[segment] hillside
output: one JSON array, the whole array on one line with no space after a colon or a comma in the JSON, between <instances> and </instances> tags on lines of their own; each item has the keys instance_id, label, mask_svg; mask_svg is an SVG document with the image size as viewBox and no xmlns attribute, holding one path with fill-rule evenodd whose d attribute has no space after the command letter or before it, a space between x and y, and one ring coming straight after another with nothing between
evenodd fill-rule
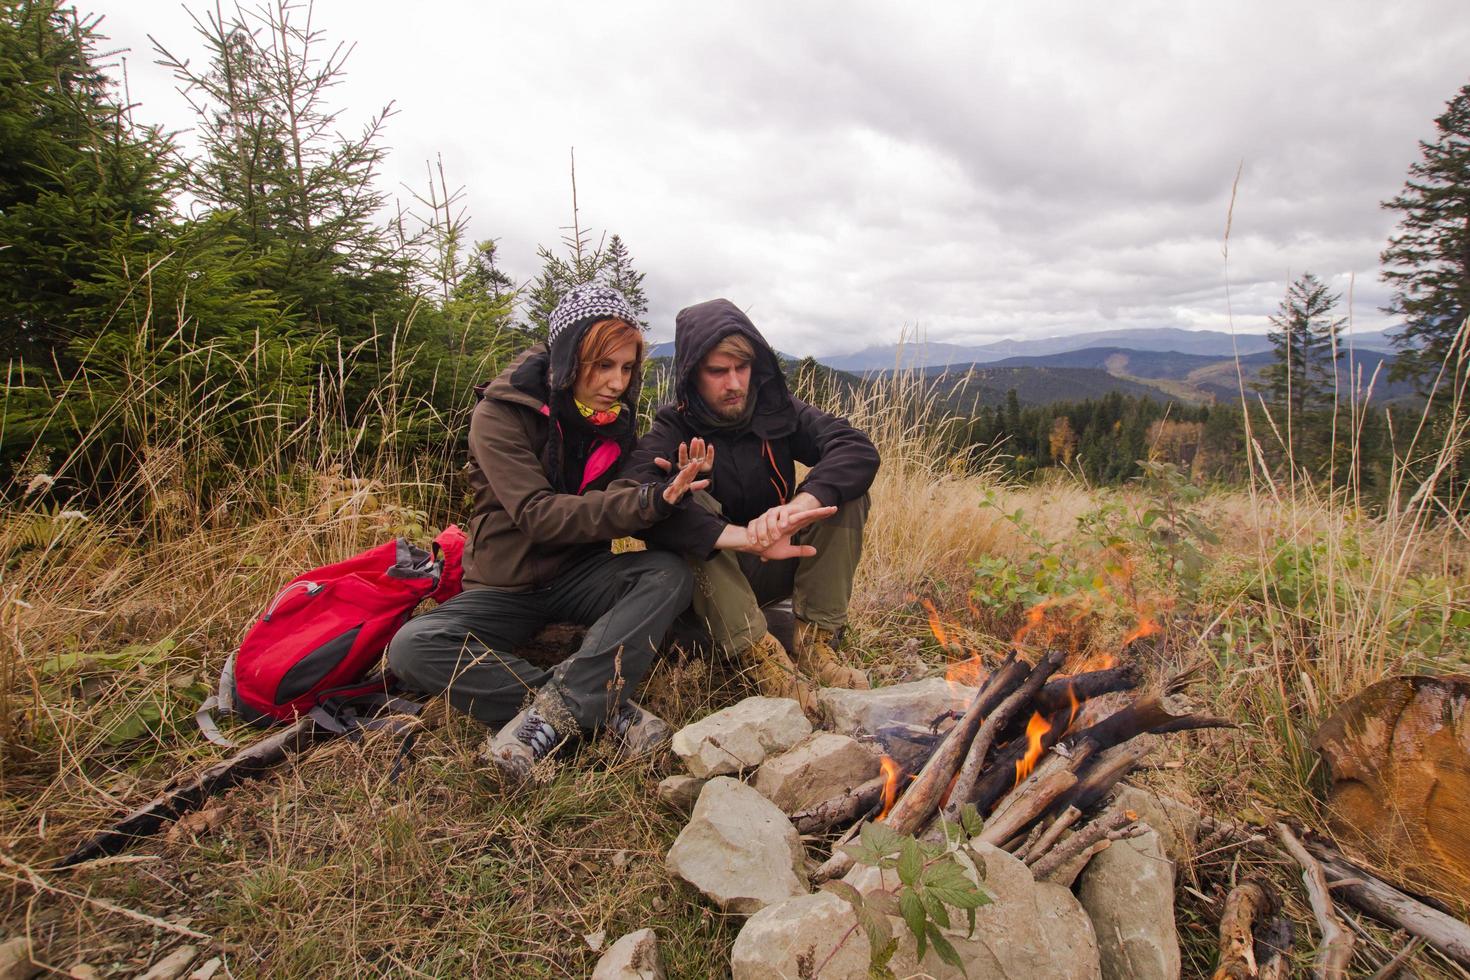
<instances>
[{"instance_id":1,"label":"hillside","mask_svg":"<svg viewBox=\"0 0 1470 980\"><path fill-rule=\"evenodd\" d=\"M936 342L869 346L854 352L819 357L824 364L847 371L893 370L896 366L924 368L978 363L994 363L1018 357L1042 357L1078 351L1111 348L1142 352L1167 352L1218 358L1252 354L1270 350L1265 335L1202 330L1196 331L1171 328L1108 330L1039 339L1007 339L986 344L970 345ZM1352 348L1361 351L1392 351L1387 331L1373 331L1354 335L1351 339ZM1077 364L1055 366L1094 366Z\"/></svg>"},{"instance_id":2,"label":"hillside","mask_svg":"<svg viewBox=\"0 0 1470 980\"><path fill-rule=\"evenodd\" d=\"M1129 396L1165 401L1172 397L1158 387L1115 376L1099 369L1066 367L997 367L974 365L962 370L931 369L928 373L938 389L946 393L946 402L953 411L968 414L978 407L1004 405L1009 389L1015 389L1020 403L1027 405L1044 405L1058 402L1097 399L1114 392Z\"/></svg>"}]
</instances>

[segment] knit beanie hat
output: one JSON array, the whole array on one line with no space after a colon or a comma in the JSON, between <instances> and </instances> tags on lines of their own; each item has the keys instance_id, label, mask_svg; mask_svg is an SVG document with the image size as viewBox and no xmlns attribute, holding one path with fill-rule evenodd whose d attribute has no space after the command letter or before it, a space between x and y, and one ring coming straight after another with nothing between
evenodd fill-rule
<instances>
[{"instance_id":1,"label":"knit beanie hat","mask_svg":"<svg viewBox=\"0 0 1470 980\"><path fill-rule=\"evenodd\" d=\"M551 314L548 323L548 346L555 349L559 338L573 332L570 328L585 321L592 322L608 318L616 318L636 327L638 323L637 315L622 294L616 290L600 284L583 284L572 288L561 299Z\"/></svg>"}]
</instances>

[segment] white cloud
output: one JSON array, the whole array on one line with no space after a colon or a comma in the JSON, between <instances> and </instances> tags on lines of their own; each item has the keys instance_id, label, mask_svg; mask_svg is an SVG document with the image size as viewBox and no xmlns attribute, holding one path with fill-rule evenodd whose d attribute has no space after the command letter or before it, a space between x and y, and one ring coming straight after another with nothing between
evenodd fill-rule
<instances>
[{"instance_id":1,"label":"white cloud","mask_svg":"<svg viewBox=\"0 0 1470 980\"><path fill-rule=\"evenodd\" d=\"M881 3L674 5L635 0L615 5L317 0L315 22L331 39L357 42L339 95L354 120L393 100L387 182L423 186L424 161L441 153L452 181L465 183L474 236L498 238L509 270L529 279L538 243L553 244L569 221L568 147L576 146L583 225L622 234L647 278L655 336L669 337L678 307L722 294L743 305L779 348L825 353L893 341L904 326L922 325L930 340L974 341L1146 324L1262 330L1291 277L1309 269L1353 294L1355 330L1384 327L1376 259L1395 220L1378 203L1396 192L1443 105L1468 80L1463 59L1470 35L1461 0L1388 5L1358 0L1326 6L1249 0L1227 6L1154 2L935 3L907 9ZM182 53L194 44L188 15L171 0L112 0L97 7L116 43L133 46L128 73L141 118L183 127L189 120L169 81L149 64L148 32ZM1226 263L1221 250L1237 166L1242 168Z\"/></svg>"}]
</instances>

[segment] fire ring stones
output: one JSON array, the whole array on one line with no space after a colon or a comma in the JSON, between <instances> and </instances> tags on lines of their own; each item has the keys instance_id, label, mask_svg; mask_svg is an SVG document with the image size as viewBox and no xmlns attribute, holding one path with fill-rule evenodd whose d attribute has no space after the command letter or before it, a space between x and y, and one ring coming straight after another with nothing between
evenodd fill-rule
<instances>
[{"instance_id":1,"label":"fire ring stones","mask_svg":"<svg viewBox=\"0 0 1470 980\"><path fill-rule=\"evenodd\" d=\"M760 766L769 755L785 751L810 734L813 728L794 699L753 697L714 713L680 730L673 736L672 749L693 776L703 778L730 774Z\"/></svg>"},{"instance_id":2,"label":"fire ring stones","mask_svg":"<svg viewBox=\"0 0 1470 980\"><path fill-rule=\"evenodd\" d=\"M809 891L804 870L804 855L799 836L785 815L756 790L733 778L714 777L704 787L688 824L678 836L665 859L669 872L691 884L724 911L747 916L766 906Z\"/></svg>"}]
</instances>

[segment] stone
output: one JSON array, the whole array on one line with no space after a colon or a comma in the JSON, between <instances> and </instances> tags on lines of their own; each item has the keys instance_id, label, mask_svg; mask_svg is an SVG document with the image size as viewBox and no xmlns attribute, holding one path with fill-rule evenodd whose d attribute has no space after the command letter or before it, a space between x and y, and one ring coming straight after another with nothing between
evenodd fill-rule
<instances>
[{"instance_id":1,"label":"stone","mask_svg":"<svg viewBox=\"0 0 1470 980\"><path fill-rule=\"evenodd\" d=\"M767 756L785 751L811 733L812 728L796 700L781 698L751 697L685 727L673 736L672 749L693 776L701 778L728 774L758 767Z\"/></svg>"},{"instance_id":2,"label":"stone","mask_svg":"<svg viewBox=\"0 0 1470 980\"><path fill-rule=\"evenodd\" d=\"M1168 859L1161 834L1152 828L1139 837L1113 841L1110 846L1093 857L1078 879L1078 898L1094 925L1104 980L1177 980L1181 972L1181 957L1174 917L1174 863Z\"/></svg>"},{"instance_id":3,"label":"stone","mask_svg":"<svg viewBox=\"0 0 1470 980\"><path fill-rule=\"evenodd\" d=\"M628 934L617 940L599 960L591 975L591 980L665 980L666 976L658 946L657 935L653 929L645 928Z\"/></svg>"},{"instance_id":4,"label":"stone","mask_svg":"<svg viewBox=\"0 0 1470 980\"><path fill-rule=\"evenodd\" d=\"M40 972L42 967L32 964L29 939L25 936L16 936L0 944L0 980L28 980Z\"/></svg>"},{"instance_id":5,"label":"stone","mask_svg":"<svg viewBox=\"0 0 1470 980\"><path fill-rule=\"evenodd\" d=\"M1112 807L1132 811L1160 835L1165 854L1177 865L1189 857L1198 834L1200 816L1196 809L1178 800L1136 787L1124 785L1117 790Z\"/></svg>"},{"instance_id":6,"label":"stone","mask_svg":"<svg viewBox=\"0 0 1470 980\"><path fill-rule=\"evenodd\" d=\"M145 973L141 975L140 980L174 980L183 975L197 955L197 947L186 945L175 949L156 963Z\"/></svg>"},{"instance_id":7,"label":"stone","mask_svg":"<svg viewBox=\"0 0 1470 980\"><path fill-rule=\"evenodd\" d=\"M1015 857L994 846L977 842L974 846L986 866L982 886L994 901L976 911L975 935L967 937L967 921L963 910L951 910L951 927L943 930L966 966L964 973L946 964L930 949L919 963L914 938L900 918L892 918L893 929L900 942L890 966L898 976L922 975L947 980L968 976L969 980L1102 980L1094 929L1085 911L1068 889L1046 882L1036 883L1029 869ZM881 886L877 870L861 866L846 879L865 894Z\"/></svg>"},{"instance_id":8,"label":"stone","mask_svg":"<svg viewBox=\"0 0 1470 980\"><path fill-rule=\"evenodd\" d=\"M830 891L819 891L769 905L752 915L736 938L731 954L732 980L773 980L814 975L816 968L821 967L820 977L826 980L866 980L871 952L865 930L853 928L856 918L850 904Z\"/></svg>"},{"instance_id":9,"label":"stone","mask_svg":"<svg viewBox=\"0 0 1470 980\"><path fill-rule=\"evenodd\" d=\"M716 776L704 786L690 820L669 850L666 861L669 872L691 884L725 912L748 916L764 906L807 892L803 853L798 834L784 814L756 790L733 778Z\"/></svg>"},{"instance_id":10,"label":"stone","mask_svg":"<svg viewBox=\"0 0 1470 980\"><path fill-rule=\"evenodd\" d=\"M818 691L818 702L827 721L826 727L833 731L850 735L858 733L875 736L881 727L896 725L928 726L942 713L949 710L964 710L976 693L976 688L950 684L941 676L923 680L867 690L824 688Z\"/></svg>"},{"instance_id":11,"label":"stone","mask_svg":"<svg viewBox=\"0 0 1470 980\"><path fill-rule=\"evenodd\" d=\"M906 772L917 773L932 752L936 739L933 723L950 711L962 712L974 697L974 688L948 682L941 676L924 680L868 690L822 689L818 695L819 706L825 718L825 728L868 742L876 741L878 750L894 759ZM940 734L954 722L941 722Z\"/></svg>"},{"instance_id":12,"label":"stone","mask_svg":"<svg viewBox=\"0 0 1470 980\"><path fill-rule=\"evenodd\" d=\"M656 792L659 799L663 804L673 811L687 814L692 810L707 779L681 774L667 777L659 783Z\"/></svg>"},{"instance_id":13,"label":"stone","mask_svg":"<svg viewBox=\"0 0 1470 980\"><path fill-rule=\"evenodd\" d=\"M785 813L792 814L844 793L876 776L880 765L877 756L846 735L818 732L812 734L784 753L767 759L756 772L752 785Z\"/></svg>"}]
</instances>

